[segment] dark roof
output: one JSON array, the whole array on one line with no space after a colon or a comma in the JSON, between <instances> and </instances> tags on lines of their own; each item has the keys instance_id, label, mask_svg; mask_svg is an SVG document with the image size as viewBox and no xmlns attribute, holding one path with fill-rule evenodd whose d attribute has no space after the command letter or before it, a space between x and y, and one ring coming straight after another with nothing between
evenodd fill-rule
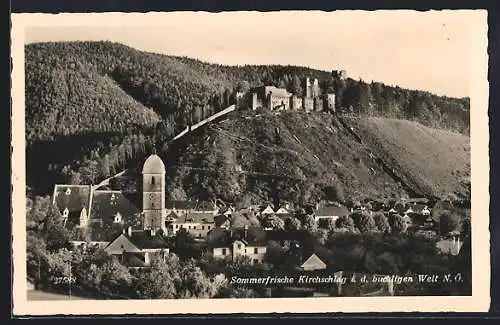
<instances>
[{"instance_id":1,"label":"dark roof","mask_svg":"<svg viewBox=\"0 0 500 325\"><path fill-rule=\"evenodd\" d=\"M344 207L330 206L323 206L313 212L317 216L341 216L348 215L349 211Z\"/></svg>"},{"instance_id":2,"label":"dark roof","mask_svg":"<svg viewBox=\"0 0 500 325\"><path fill-rule=\"evenodd\" d=\"M80 221L80 216L81 212L79 211L70 211L68 215L68 218L66 222L66 228L72 228L79 225Z\"/></svg>"},{"instance_id":3,"label":"dark roof","mask_svg":"<svg viewBox=\"0 0 500 325\"><path fill-rule=\"evenodd\" d=\"M173 222L175 223L213 223L214 221L214 215L211 213L193 212L190 212L178 217L176 221Z\"/></svg>"},{"instance_id":4,"label":"dark roof","mask_svg":"<svg viewBox=\"0 0 500 325\"><path fill-rule=\"evenodd\" d=\"M67 208L70 212L75 211L81 211L84 207L88 212L89 208L90 190L90 186L84 185L60 185L58 184L54 186L53 201L56 206L61 213Z\"/></svg>"},{"instance_id":5,"label":"dark roof","mask_svg":"<svg viewBox=\"0 0 500 325\"><path fill-rule=\"evenodd\" d=\"M196 202L188 201L187 201L167 200L165 204L166 209L188 210L194 209L196 206Z\"/></svg>"},{"instance_id":6,"label":"dark roof","mask_svg":"<svg viewBox=\"0 0 500 325\"><path fill-rule=\"evenodd\" d=\"M266 246L267 244L266 233L262 228L258 227L248 227L246 231L246 237L245 234L245 228L243 227L241 228L235 228L229 229L215 228L207 234L207 243L212 247L227 247L231 245L235 240L240 240L244 242L250 246Z\"/></svg>"},{"instance_id":7,"label":"dark roof","mask_svg":"<svg viewBox=\"0 0 500 325\"><path fill-rule=\"evenodd\" d=\"M214 220L216 228L217 227L219 227L231 218L223 214L219 214L219 215L214 216Z\"/></svg>"},{"instance_id":8,"label":"dark roof","mask_svg":"<svg viewBox=\"0 0 500 325\"><path fill-rule=\"evenodd\" d=\"M127 233L126 236L134 245L140 249L168 248L169 244L167 240L163 235L157 232L153 236L150 231L146 230L144 231L133 231L130 237Z\"/></svg>"},{"instance_id":9,"label":"dark roof","mask_svg":"<svg viewBox=\"0 0 500 325\"><path fill-rule=\"evenodd\" d=\"M168 219L174 219L176 220L179 216L173 211L172 211L165 217Z\"/></svg>"},{"instance_id":10,"label":"dark roof","mask_svg":"<svg viewBox=\"0 0 500 325\"><path fill-rule=\"evenodd\" d=\"M115 215L119 212L123 218L129 218L141 212L141 210L136 206L122 193L118 191L109 191L95 190L92 200L92 205L90 213L90 219L113 219Z\"/></svg>"},{"instance_id":11,"label":"dark roof","mask_svg":"<svg viewBox=\"0 0 500 325\"><path fill-rule=\"evenodd\" d=\"M103 222L102 224L99 222L91 222L88 226L90 238L91 241L105 241L110 242L117 238L123 231L123 225L110 222Z\"/></svg>"}]
</instances>

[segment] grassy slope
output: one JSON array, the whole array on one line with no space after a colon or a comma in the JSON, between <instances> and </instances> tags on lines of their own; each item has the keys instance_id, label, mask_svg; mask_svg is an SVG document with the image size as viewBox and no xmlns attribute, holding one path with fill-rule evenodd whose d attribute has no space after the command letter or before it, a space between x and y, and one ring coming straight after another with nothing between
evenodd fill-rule
<instances>
[{"instance_id":1,"label":"grassy slope","mask_svg":"<svg viewBox=\"0 0 500 325\"><path fill-rule=\"evenodd\" d=\"M418 192L430 195L443 196L450 192L466 195L467 189L458 182L467 178L469 165L468 136L427 128L417 123L390 119L361 119L356 126L363 138L370 137L370 141L359 142L332 115L324 114L287 113L280 116L265 116L249 118L235 117L201 131L181 153L179 161L172 164L200 168L204 170L171 167L174 171L168 175L169 191L181 189L189 196L204 196L214 193L219 197L226 198L246 194L253 198L273 200L273 192L279 191L283 200L292 200L310 187L311 183L316 185L312 195L319 195L323 187L338 183L342 184L347 197L361 198L366 197L396 197L403 193L402 185L387 173L375 160L370 158L370 151L381 157L402 176L403 180ZM246 173L244 177L231 169L239 164Z\"/></svg>"},{"instance_id":2,"label":"grassy slope","mask_svg":"<svg viewBox=\"0 0 500 325\"><path fill-rule=\"evenodd\" d=\"M451 193L461 196L468 196L470 192L469 188L470 182L470 137L460 134L442 130L428 128L418 123L404 120L396 120L380 118L360 119L357 129L360 135L365 142L376 151L374 153L390 163L410 186L428 195L434 195L438 197L443 197Z\"/></svg>"}]
</instances>

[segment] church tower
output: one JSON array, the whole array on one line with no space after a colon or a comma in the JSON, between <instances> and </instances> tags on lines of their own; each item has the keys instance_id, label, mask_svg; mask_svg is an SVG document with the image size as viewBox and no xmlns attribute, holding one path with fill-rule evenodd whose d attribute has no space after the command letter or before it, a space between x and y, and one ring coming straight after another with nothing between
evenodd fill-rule
<instances>
[{"instance_id":1,"label":"church tower","mask_svg":"<svg viewBox=\"0 0 500 325\"><path fill-rule=\"evenodd\" d=\"M146 160L143 166L142 174L143 176L143 229L162 229L166 232L165 218L166 220L165 197L165 167L160 157L155 154L151 154Z\"/></svg>"}]
</instances>

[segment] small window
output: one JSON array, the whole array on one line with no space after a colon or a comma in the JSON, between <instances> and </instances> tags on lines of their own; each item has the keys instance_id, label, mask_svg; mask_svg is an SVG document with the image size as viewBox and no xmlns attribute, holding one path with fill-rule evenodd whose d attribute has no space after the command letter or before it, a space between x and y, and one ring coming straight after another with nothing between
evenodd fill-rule
<instances>
[{"instance_id":1,"label":"small window","mask_svg":"<svg viewBox=\"0 0 500 325\"><path fill-rule=\"evenodd\" d=\"M205 226L202 226L202 230L206 229L205 228Z\"/></svg>"},{"instance_id":2,"label":"small window","mask_svg":"<svg viewBox=\"0 0 500 325\"><path fill-rule=\"evenodd\" d=\"M259 260L258 259L254 259L253 262L254 264L259 263Z\"/></svg>"},{"instance_id":3,"label":"small window","mask_svg":"<svg viewBox=\"0 0 500 325\"><path fill-rule=\"evenodd\" d=\"M254 248L254 254L258 254L258 248Z\"/></svg>"},{"instance_id":4,"label":"small window","mask_svg":"<svg viewBox=\"0 0 500 325\"><path fill-rule=\"evenodd\" d=\"M155 179L154 175L151 179L151 184L154 185L155 185Z\"/></svg>"},{"instance_id":5,"label":"small window","mask_svg":"<svg viewBox=\"0 0 500 325\"><path fill-rule=\"evenodd\" d=\"M238 249L241 249L241 244L238 244Z\"/></svg>"},{"instance_id":6,"label":"small window","mask_svg":"<svg viewBox=\"0 0 500 325\"><path fill-rule=\"evenodd\" d=\"M222 255L226 255L226 249L222 249Z\"/></svg>"}]
</instances>

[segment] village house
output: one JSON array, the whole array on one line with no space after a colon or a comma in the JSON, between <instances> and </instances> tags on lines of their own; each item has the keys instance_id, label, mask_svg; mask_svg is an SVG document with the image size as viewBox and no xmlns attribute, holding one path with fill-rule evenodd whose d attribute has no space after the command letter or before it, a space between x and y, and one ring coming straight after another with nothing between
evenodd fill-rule
<instances>
[{"instance_id":1,"label":"village house","mask_svg":"<svg viewBox=\"0 0 500 325\"><path fill-rule=\"evenodd\" d=\"M229 258L233 260L240 256L245 256L249 258L252 264L258 263L262 263L265 257L267 249L266 235L263 229L255 227L246 226L242 228L232 228L228 229L216 228L209 233L207 237L207 242L211 248L212 252L214 258Z\"/></svg>"},{"instance_id":2,"label":"village house","mask_svg":"<svg viewBox=\"0 0 500 325\"><path fill-rule=\"evenodd\" d=\"M323 270L327 268L327 267L326 263L321 260L317 255L313 253L310 257L305 260L300 266L301 270L306 271L310 271Z\"/></svg>"},{"instance_id":3,"label":"village house","mask_svg":"<svg viewBox=\"0 0 500 325\"><path fill-rule=\"evenodd\" d=\"M275 213L272 206L270 205L264 205L266 206L261 206L259 211L258 211L257 215L259 215L263 217L267 216L265 215L270 215Z\"/></svg>"},{"instance_id":4,"label":"village house","mask_svg":"<svg viewBox=\"0 0 500 325\"><path fill-rule=\"evenodd\" d=\"M323 206L318 206L314 212L313 213L316 223L319 223L321 219L322 220L327 219L331 219L334 221L343 216L347 216L350 213L348 209L344 207L332 205L325 205Z\"/></svg>"},{"instance_id":5,"label":"village house","mask_svg":"<svg viewBox=\"0 0 500 325\"><path fill-rule=\"evenodd\" d=\"M293 211L290 205L288 204L286 204L278 209L275 213L276 215L282 217L280 218L285 218L292 215Z\"/></svg>"},{"instance_id":6,"label":"village house","mask_svg":"<svg viewBox=\"0 0 500 325\"><path fill-rule=\"evenodd\" d=\"M201 240L206 238L208 232L214 228L215 228L215 224L214 215L210 212L205 213L203 212L190 212L180 216L174 221L172 223L169 229L170 233L174 236L180 229L184 229L196 239Z\"/></svg>"},{"instance_id":7,"label":"village house","mask_svg":"<svg viewBox=\"0 0 500 325\"><path fill-rule=\"evenodd\" d=\"M169 244L164 236L159 232L153 229L149 230L139 230L133 231L131 227L130 227L104 248L107 253L118 258L121 263L130 267L149 267L154 260L159 261L164 260L170 251Z\"/></svg>"},{"instance_id":8,"label":"village house","mask_svg":"<svg viewBox=\"0 0 500 325\"><path fill-rule=\"evenodd\" d=\"M165 204L167 214L173 212L177 215L179 216L189 212L193 212L196 206L196 202L189 201L185 201L167 200Z\"/></svg>"}]
</instances>

